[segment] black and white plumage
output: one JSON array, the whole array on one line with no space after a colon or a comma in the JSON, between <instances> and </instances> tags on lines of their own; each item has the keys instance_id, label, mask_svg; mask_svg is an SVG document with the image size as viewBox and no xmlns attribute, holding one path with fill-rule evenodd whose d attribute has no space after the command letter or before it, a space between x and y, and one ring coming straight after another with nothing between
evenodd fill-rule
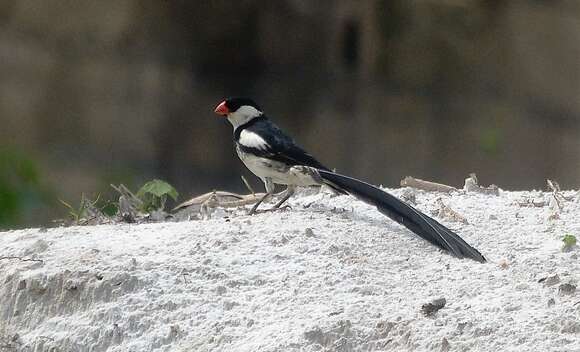
<instances>
[{"instance_id":1,"label":"black and white plumage","mask_svg":"<svg viewBox=\"0 0 580 352\"><path fill-rule=\"evenodd\" d=\"M327 185L339 193L349 194L367 203L377 207L379 211L395 221L403 225L424 239L460 258L468 258L485 263L485 258L456 234L432 218L376 187L359 180L333 172L300 147L288 136L266 117L258 105L249 98L231 98L225 100L216 107L215 112L227 118L234 128L234 138L237 154L248 169L264 182L267 194L255 204L250 213L254 213L262 202L273 195L275 184L288 185L284 197L273 207L278 209L294 192L296 186L314 186Z\"/></svg>"}]
</instances>

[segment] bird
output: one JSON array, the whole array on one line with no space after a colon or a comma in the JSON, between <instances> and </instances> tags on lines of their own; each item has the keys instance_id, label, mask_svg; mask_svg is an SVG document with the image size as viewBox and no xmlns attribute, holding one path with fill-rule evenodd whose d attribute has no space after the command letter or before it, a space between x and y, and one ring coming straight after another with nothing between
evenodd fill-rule
<instances>
[{"instance_id":1,"label":"bird","mask_svg":"<svg viewBox=\"0 0 580 352\"><path fill-rule=\"evenodd\" d=\"M366 203L376 207L378 211L407 228L432 244L448 252L458 258L468 258L482 263L486 262L485 257L476 249L471 246L458 235L434 219L379 188L363 181L333 171L324 165L301 147L266 115L258 104L246 97L232 97L221 101L213 111L217 114L226 118L233 127L233 139L238 157L250 171L263 181L266 192L252 207L249 214L255 214L260 204L274 195L276 184L288 186L282 197L270 210L279 209L295 192L297 187L319 186L326 185L339 194L348 194Z\"/></svg>"}]
</instances>

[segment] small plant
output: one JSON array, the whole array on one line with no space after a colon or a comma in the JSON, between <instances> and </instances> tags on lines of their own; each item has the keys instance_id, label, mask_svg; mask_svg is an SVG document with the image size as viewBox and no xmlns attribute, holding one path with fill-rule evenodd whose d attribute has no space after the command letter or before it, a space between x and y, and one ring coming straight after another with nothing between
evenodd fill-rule
<instances>
[{"instance_id":1,"label":"small plant","mask_svg":"<svg viewBox=\"0 0 580 352\"><path fill-rule=\"evenodd\" d=\"M569 251L571 250L576 246L577 240L575 236L570 234L566 234L563 238L562 240L564 244L562 248L563 251Z\"/></svg>"},{"instance_id":2,"label":"small plant","mask_svg":"<svg viewBox=\"0 0 580 352\"><path fill-rule=\"evenodd\" d=\"M75 207L63 200L59 200L68 210L70 222L75 225L91 225L109 223L115 223L120 221L133 223L143 221L162 221L167 217L167 213L163 211L168 196L176 201L178 194L174 187L166 182L159 180L152 180L143 185L136 194L132 193L127 187L122 184L118 186L110 185L121 195L115 201L103 200L98 196L93 200L82 194L79 205Z\"/></svg>"},{"instance_id":3,"label":"small plant","mask_svg":"<svg viewBox=\"0 0 580 352\"><path fill-rule=\"evenodd\" d=\"M118 212L118 202L109 200L103 203L98 207L104 215L111 217L116 215Z\"/></svg>"},{"instance_id":4,"label":"small plant","mask_svg":"<svg viewBox=\"0 0 580 352\"><path fill-rule=\"evenodd\" d=\"M84 220L88 219L89 213L89 209L95 207L99 200L99 196L93 201L87 198L84 194L81 194L81 199L78 207L74 207L67 202L59 198L60 203L64 205L65 207L69 209L69 216L73 222L77 224Z\"/></svg>"},{"instance_id":5,"label":"small plant","mask_svg":"<svg viewBox=\"0 0 580 352\"><path fill-rule=\"evenodd\" d=\"M177 201L178 193L173 186L166 182L161 180L155 179L144 184L139 190L136 195L143 203L141 207L141 211L150 212L156 210L163 210L168 196Z\"/></svg>"}]
</instances>

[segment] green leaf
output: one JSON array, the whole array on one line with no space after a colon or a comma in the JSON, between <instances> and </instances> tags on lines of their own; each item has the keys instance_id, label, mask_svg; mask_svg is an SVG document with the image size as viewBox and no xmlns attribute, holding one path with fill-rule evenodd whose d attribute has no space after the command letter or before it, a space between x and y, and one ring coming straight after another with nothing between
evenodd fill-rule
<instances>
[{"instance_id":1,"label":"green leaf","mask_svg":"<svg viewBox=\"0 0 580 352\"><path fill-rule=\"evenodd\" d=\"M137 197L142 200L143 204L140 209L145 212L149 212L155 210L160 210L164 209L165 203L168 195L176 201L178 194L174 187L164 181L158 180L152 180L143 185L137 193Z\"/></svg>"},{"instance_id":2,"label":"green leaf","mask_svg":"<svg viewBox=\"0 0 580 352\"><path fill-rule=\"evenodd\" d=\"M570 248L576 245L577 241L576 237L575 236L570 234L566 234L563 238L562 240L564 243L564 247L565 249Z\"/></svg>"},{"instance_id":3,"label":"green leaf","mask_svg":"<svg viewBox=\"0 0 580 352\"><path fill-rule=\"evenodd\" d=\"M173 186L166 182L161 180L156 179L146 183L146 184L141 187L137 193L137 196L142 199L148 194L150 194L158 198L161 198L167 195L174 199L172 200L177 200L178 194L176 190Z\"/></svg>"},{"instance_id":4,"label":"green leaf","mask_svg":"<svg viewBox=\"0 0 580 352\"><path fill-rule=\"evenodd\" d=\"M118 212L118 204L115 202L110 201L102 205L100 209L103 213L104 214L108 216L113 216L117 214Z\"/></svg>"}]
</instances>

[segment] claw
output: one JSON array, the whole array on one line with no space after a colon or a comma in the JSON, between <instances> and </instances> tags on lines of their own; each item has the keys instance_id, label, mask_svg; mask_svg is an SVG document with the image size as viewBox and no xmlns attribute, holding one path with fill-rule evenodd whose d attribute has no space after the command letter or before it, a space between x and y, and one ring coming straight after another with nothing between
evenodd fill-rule
<instances>
[{"instance_id":1,"label":"claw","mask_svg":"<svg viewBox=\"0 0 580 352\"><path fill-rule=\"evenodd\" d=\"M277 207L279 208L273 207L268 209L262 210L257 210L251 209L248 213L248 215L253 215L270 212L281 211L291 210L293 208L292 207L288 205L283 205L285 206Z\"/></svg>"},{"instance_id":2,"label":"claw","mask_svg":"<svg viewBox=\"0 0 580 352\"><path fill-rule=\"evenodd\" d=\"M266 212L283 211L287 210L291 210L292 208L292 207L288 205L283 205L285 206L277 207L273 207L269 209L263 211Z\"/></svg>"}]
</instances>

